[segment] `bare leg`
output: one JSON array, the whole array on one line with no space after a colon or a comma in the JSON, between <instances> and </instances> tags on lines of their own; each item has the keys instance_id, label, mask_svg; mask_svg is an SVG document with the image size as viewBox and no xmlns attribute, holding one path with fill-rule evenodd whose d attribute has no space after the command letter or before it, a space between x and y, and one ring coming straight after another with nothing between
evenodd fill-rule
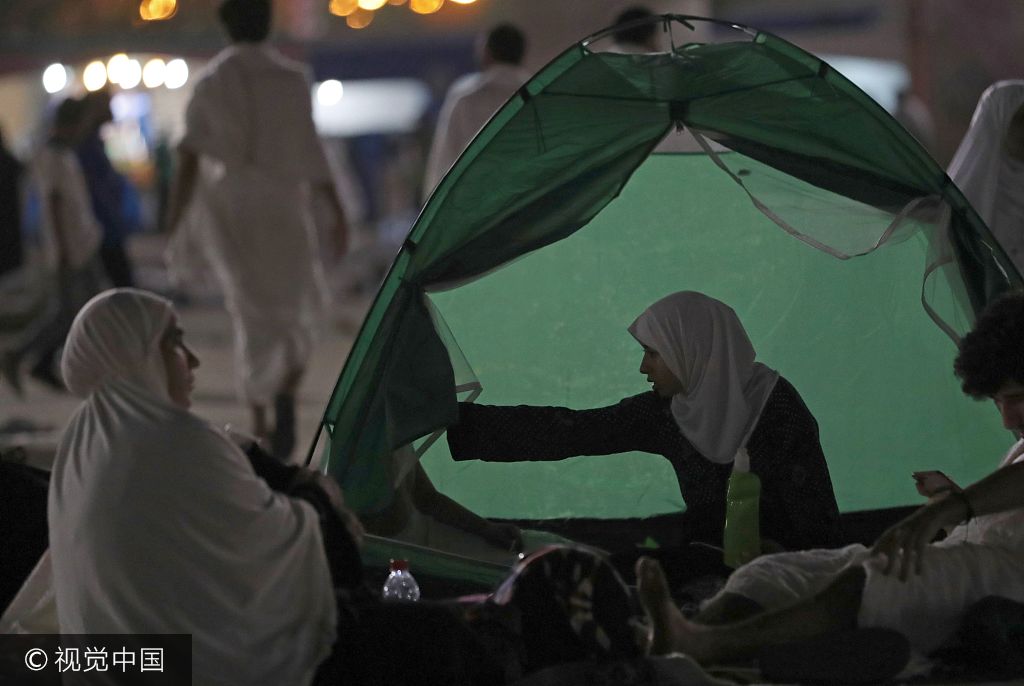
<instances>
[{"instance_id":1,"label":"bare leg","mask_svg":"<svg viewBox=\"0 0 1024 686\"><path fill-rule=\"evenodd\" d=\"M300 367L293 370L285 379L280 392L274 396L275 426L271 442L271 451L273 455L283 462L288 462L296 441L296 423L295 400L296 393L304 372L304 368Z\"/></svg>"},{"instance_id":2,"label":"bare leg","mask_svg":"<svg viewBox=\"0 0 1024 686\"><path fill-rule=\"evenodd\" d=\"M735 623L709 626L687 621L673 603L662 571L657 561L642 557L637 564L638 586L641 602L652 619L654 630L651 646L651 654L663 654L676 651L686 653L702 664L718 663L755 656L762 647L815 637L835 630L855 628L865 577L862 567L854 567L839 574L830 586L817 595L784 609L763 613Z\"/></svg>"},{"instance_id":3,"label":"bare leg","mask_svg":"<svg viewBox=\"0 0 1024 686\"><path fill-rule=\"evenodd\" d=\"M727 624L750 618L765 611L760 604L740 594L726 592L719 595L711 601L694 617L693 621L700 624L713 625Z\"/></svg>"},{"instance_id":4,"label":"bare leg","mask_svg":"<svg viewBox=\"0 0 1024 686\"><path fill-rule=\"evenodd\" d=\"M297 367L290 372L285 378L280 392L294 397L304 375L305 369L304 367Z\"/></svg>"}]
</instances>

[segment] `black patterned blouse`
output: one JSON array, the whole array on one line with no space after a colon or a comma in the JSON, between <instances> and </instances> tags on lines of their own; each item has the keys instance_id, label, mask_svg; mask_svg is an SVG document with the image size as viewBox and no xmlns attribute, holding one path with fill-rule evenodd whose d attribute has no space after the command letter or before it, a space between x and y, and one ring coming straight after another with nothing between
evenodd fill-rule
<instances>
[{"instance_id":1,"label":"black patterned blouse","mask_svg":"<svg viewBox=\"0 0 1024 686\"><path fill-rule=\"evenodd\" d=\"M705 459L681 433L671 414L669 400L648 391L603 408L576 410L558 407L496 406L460 403L460 423L448 427L447 438L454 460L476 459L493 462L542 461L639 451L663 455L673 466L687 509L679 542L699 540L720 544L725 512L725 495L732 464L717 464ZM761 479L761 534L792 550L839 545L839 513L828 470L819 440L817 423L794 387L780 376L747 444L752 470Z\"/></svg>"}]
</instances>

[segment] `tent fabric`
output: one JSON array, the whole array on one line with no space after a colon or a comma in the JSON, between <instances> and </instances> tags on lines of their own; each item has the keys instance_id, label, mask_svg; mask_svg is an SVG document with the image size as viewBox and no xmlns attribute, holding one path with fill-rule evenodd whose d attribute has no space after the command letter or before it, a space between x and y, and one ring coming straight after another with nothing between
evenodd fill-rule
<instances>
[{"instance_id":1,"label":"tent fabric","mask_svg":"<svg viewBox=\"0 0 1024 686\"><path fill-rule=\"evenodd\" d=\"M652 227L648 239L695 260L693 272L713 264L715 285L676 279L675 288L728 291L736 275L761 254L805 261L808 274L859 274L864 294L878 290L870 269L838 267L867 257L900 277L914 269L914 296L945 333L955 339L994 296L1022 281L987 229L940 167L884 110L824 62L772 35L740 28L724 42L687 44L659 54L627 55L590 51L590 39L570 47L523 86L477 135L429 198L368 314L325 411L323 425L327 438L320 464L342 482L350 504L361 512L375 512L389 501L397 467L391 456L395 449L442 429L455 420L457 389L476 383L480 361L464 347L500 308L462 295L485 290L492 299L505 297L526 314L516 321L528 327L560 293L548 283L546 293L498 294L485 285L519 273L516 288L542 287L525 269L555 252L567 261L561 283L572 285L575 256L558 249L570 243L582 253L585 239L618 240L604 218L617 215L622 234ZM706 155L648 155L677 125L727 150L708 162ZM761 231L767 218L807 243L843 260L824 267L797 241L778 242ZM656 20L676 29L708 20L667 15ZM594 259L611 269L629 268L607 249ZM709 189L683 208L673 202L694 187ZM856 329L843 341L823 343L856 354ZM547 383L527 367L520 375L538 389ZM643 291L643 277L619 284L620 299L632 285ZM823 321L812 333L823 338L835 322ZM512 398L507 394L487 400L538 402L536 397ZM891 257L875 257L875 249L892 245ZM462 315L471 309L481 318L473 325ZM624 218L614 208L628 205L634 214ZM715 240L735 231L735 245ZM582 306L574 326L587 326L584 310ZM443 316L453 335L437 332ZM443 457L427 462L443 471ZM524 514L550 514L540 506ZM956 440L970 445L969 431ZM518 354L509 342L504 355ZM947 366L936 375L950 378Z\"/></svg>"},{"instance_id":2,"label":"tent fabric","mask_svg":"<svg viewBox=\"0 0 1024 686\"><path fill-rule=\"evenodd\" d=\"M465 286L429 296L458 339L462 354L472 362L483 391L478 400L491 405L551 405L582 409L610 405L649 388L638 370L642 350L625 329L637 312L676 288L697 288L734 308L762 360L792 382L816 419L840 510L886 507L918 501L909 473L917 469L941 469L964 483L984 473L977 456L1001 449L1007 440L991 407L963 396L950 368L956 348L921 308L920 288L928 247L919 233L859 259L838 260L779 231L714 164L701 155L655 155L644 162L620 196L580 232ZM482 515L537 519L572 517L629 518L679 511L683 504L666 460L642 453L576 458L555 464L451 462L442 439L421 460L437 488ZM734 154L729 164L754 170L750 162Z\"/></svg>"}]
</instances>

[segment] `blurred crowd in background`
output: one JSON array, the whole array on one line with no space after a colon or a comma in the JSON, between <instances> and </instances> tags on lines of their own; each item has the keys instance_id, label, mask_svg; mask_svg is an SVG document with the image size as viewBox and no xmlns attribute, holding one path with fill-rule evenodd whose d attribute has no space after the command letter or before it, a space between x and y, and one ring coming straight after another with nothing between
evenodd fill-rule
<instances>
[{"instance_id":1,"label":"blurred crowd in background","mask_svg":"<svg viewBox=\"0 0 1024 686\"><path fill-rule=\"evenodd\" d=\"M33 2L18 0L0 6L0 195L0 342L9 351L28 320L41 318L40 265L51 259L40 228L44 200L32 159L54 136L56 118L64 103L77 102L64 134L81 167L100 235L96 255L110 285L142 285L185 301L218 299L216 281L197 270L178 280L166 268L166 209L188 102L198 74L224 44L210 3L167 0L126 3L110 0ZM491 111L530 75L574 42L609 25L635 4L623 1L471 0L307 0L275 3L274 47L309 67L313 117L327 153L350 228L348 254L338 259L324 230L323 266L334 297L371 296L433 187ZM1017 49L1024 30L1024 6L1012 0L899 0L766 0L651 0L645 9L733 21L773 32L826 59L896 117L946 167L965 132L978 96L991 82L1024 74L1024 58ZM652 35L643 49L716 39L716 35ZM520 37L510 52L507 40L495 48L486 41L496 27L506 27ZM471 90L478 102L453 115L454 103ZM46 364L31 368L36 379L56 385ZM313 207L322 226L330 208Z\"/></svg>"}]
</instances>

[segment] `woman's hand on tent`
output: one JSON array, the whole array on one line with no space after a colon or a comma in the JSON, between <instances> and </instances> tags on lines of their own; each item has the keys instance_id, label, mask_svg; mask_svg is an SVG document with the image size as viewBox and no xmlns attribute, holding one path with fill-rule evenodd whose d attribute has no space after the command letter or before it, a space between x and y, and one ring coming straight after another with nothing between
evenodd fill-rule
<instances>
[{"instance_id":1,"label":"woman's hand on tent","mask_svg":"<svg viewBox=\"0 0 1024 686\"><path fill-rule=\"evenodd\" d=\"M481 536L490 543L500 548L514 552L520 552L523 548L523 543L520 529L514 525L509 523L504 523L488 522L488 526L481 532Z\"/></svg>"},{"instance_id":2,"label":"woman's hand on tent","mask_svg":"<svg viewBox=\"0 0 1024 686\"><path fill-rule=\"evenodd\" d=\"M955 525L962 520L961 503L959 499L946 497L930 502L884 532L878 539L872 549L873 554L884 558L883 575L897 572L900 580L905 581L912 569L915 574L921 574L923 556L927 547L944 527Z\"/></svg>"}]
</instances>

